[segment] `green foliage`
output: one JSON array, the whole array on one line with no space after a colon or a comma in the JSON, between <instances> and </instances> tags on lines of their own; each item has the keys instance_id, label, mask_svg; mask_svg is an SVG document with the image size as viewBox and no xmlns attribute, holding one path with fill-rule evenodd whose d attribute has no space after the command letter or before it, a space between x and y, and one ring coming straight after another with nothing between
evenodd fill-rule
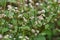
<instances>
[{"instance_id":1,"label":"green foliage","mask_svg":"<svg viewBox=\"0 0 60 40\"><path fill-rule=\"evenodd\" d=\"M45 39L51 40L53 35L57 35L55 34L60 33L60 28L59 30L60 26L60 7L57 1L47 0L42 1L40 0L34 0L31 2L30 3L25 1L26 0L0 0L0 34L1 38L0 39L3 40L47 40ZM10 4L5 4L8 2L10 2ZM59 38L57 39L59 40ZM18 5L15 5L16 4Z\"/></svg>"},{"instance_id":2,"label":"green foliage","mask_svg":"<svg viewBox=\"0 0 60 40\"><path fill-rule=\"evenodd\" d=\"M41 35L37 35L39 36L34 37L34 40L45 40L47 39L43 36Z\"/></svg>"}]
</instances>

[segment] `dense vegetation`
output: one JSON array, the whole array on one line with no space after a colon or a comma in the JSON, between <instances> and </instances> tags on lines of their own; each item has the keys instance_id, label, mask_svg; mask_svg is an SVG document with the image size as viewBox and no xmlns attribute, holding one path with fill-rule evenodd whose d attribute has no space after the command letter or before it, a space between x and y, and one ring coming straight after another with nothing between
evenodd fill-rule
<instances>
[{"instance_id":1,"label":"dense vegetation","mask_svg":"<svg viewBox=\"0 0 60 40\"><path fill-rule=\"evenodd\" d=\"M60 40L60 36L59 38L60 34L60 7L59 0L0 0L0 40Z\"/></svg>"}]
</instances>

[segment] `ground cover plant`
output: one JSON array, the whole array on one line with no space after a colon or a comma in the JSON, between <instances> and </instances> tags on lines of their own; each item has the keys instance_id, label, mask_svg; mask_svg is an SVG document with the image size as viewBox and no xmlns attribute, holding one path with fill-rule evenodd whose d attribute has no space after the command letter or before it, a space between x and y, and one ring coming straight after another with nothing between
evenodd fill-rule
<instances>
[{"instance_id":1,"label":"ground cover plant","mask_svg":"<svg viewBox=\"0 0 60 40\"><path fill-rule=\"evenodd\" d=\"M0 0L0 40L60 40L60 0Z\"/></svg>"}]
</instances>

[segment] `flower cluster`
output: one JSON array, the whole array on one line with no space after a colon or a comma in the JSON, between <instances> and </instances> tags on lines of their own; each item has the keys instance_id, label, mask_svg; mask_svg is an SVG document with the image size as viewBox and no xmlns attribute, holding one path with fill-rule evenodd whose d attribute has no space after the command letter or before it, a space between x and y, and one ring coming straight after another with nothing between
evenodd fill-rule
<instances>
[{"instance_id":1,"label":"flower cluster","mask_svg":"<svg viewBox=\"0 0 60 40\"><path fill-rule=\"evenodd\" d=\"M44 37L41 37L42 40L46 38L46 34L47 36L52 35L54 34L55 36L56 32L56 31L60 32L59 30L60 26L60 9L59 2L56 0L51 1L53 0L18 0L18 2L16 0L16 3L12 2L9 4L7 5L6 3L5 6L0 6L0 40L39 40L41 39L39 38L41 35ZM17 6L13 6L18 3L19 5ZM11 3L14 3L14 5L12 4ZM37 38L38 35L39 37ZM36 39L35 38L36 36Z\"/></svg>"}]
</instances>

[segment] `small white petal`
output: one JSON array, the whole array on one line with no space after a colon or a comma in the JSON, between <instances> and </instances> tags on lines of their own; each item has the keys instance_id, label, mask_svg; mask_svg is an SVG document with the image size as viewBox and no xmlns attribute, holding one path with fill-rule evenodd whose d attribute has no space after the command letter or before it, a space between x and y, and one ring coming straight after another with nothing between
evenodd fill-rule
<instances>
[{"instance_id":1,"label":"small white petal","mask_svg":"<svg viewBox=\"0 0 60 40\"><path fill-rule=\"evenodd\" d=\"M23 18L26 23L27 21L27 20L24 16Z\"/></svg>"},{"instance_id":2,"label":"small white petal","mask_svg":"<svg viewBox=\"0 0 60 40\"><path fill-rule=\"evenodd\" d=\"M41 20L43 20L44 19L42 15L41 14L38 18Z\"/></svg>"},{"instance_id":3,"label":"small white petal","mask_svg":"<svg viewBox=\"0 0 60 40\"><path fill-rule=\"evenodd\" d=\"M56 11L59 13L60 13L60 10Z\"/></svg>"},{"instance_id":4,"label":"small white petal","mask_svg":"<svg viewBox=\"0 0 60 40\"><path fill-rule=\"evenodd\" d=\"M41 15L45 17L45 14L41 14Z\"/></svg>"},{"instance_id":5,"label":"small white petal","mask_svg":"<svg viewBox=\"0 0 60 40\"><path fill-rule=\"evenodd\" d=\"M12 38L11 34L10 36L9 34L9 38Z\"/></svg>"},{"instance_id":6,"label":"small white petal","mask_svg":"<svg viewBox=\"0 0 60 40\"><path fill-rule=\"evenodd\" d=\"M1 10L3 8L1 7L0 7Z\"/></svg>"},{"instance_id":7,"label":"small white petal","mask_svg":"<svg viewBox=\"0 0 60 40\"><path fill-rule=\"evenodd\" d=\"M33 7L31 3L30 2L29 4L32 9Z\"/></svg>"},{"instance_id":8,"label":"small white petal","mask_svg":"<svg viewBox=\"0 0 60 40\"><path fill-rule=\"evenodd\" d=\"M37 33L39 33L39 30L36 30Z\"/></svg>"},{"instance_id":9,"label":"small white petal","mask_svg":"<svg viewBox=\"0 0 60 40\"><path fill-rule=\"evenodd\" d=\"M35 33L35 30L34 29L30 30L33 32L31 33Z\"/></svg>"},{"instance_id":10,"label":"small white petal","mask_svg":"<svg viewBox=\"0 0 60 40\"><path fill-rule=\"evenodd\" d=\"M60 0L58 0L58 3L60 3Z\"/></svg>"},{"instance_id":11,"label":"small white petal","mask_svg":"<svg viewBox=\"0 0 60 40\"><path fill-rule=\"evenodd\" d=\"M30 18L30 19L34 19L34 16L33 16L31 17Z\"/></svg>"},{"instance_id":12,"label":"small white petal","mask_svg":"<svg viewBox=\"0 0 60 40\"><path fill-rule=\"evenodd\" d=\"M10 35L5 35L4 38L8 38L9 36Z\"/></svg>"},{"instance_id":13,"label":"small white petal","mask_svg":"<svg viewBox=\"0 0 60 40\"><path fill-rule=\"evenodd\" d=\"M37 33L35 33L35 36L37 36Z\"/></svg>"},{"instance_id":14,"label":"small white petal","mask_svg":"<svg viewBox=\"0 0 60 40\"><path fill-rule=\"evenodd\" d=\"M47 6L48 10L50 7L51 6Z\"/></svg>"},{"instance_id":15,"label":"small white petal","mask_svg":"<svg viewBox=\"0 0 60 40\"><path fill-rule=\"evenodd\" d=\"M22 17L22 14L21 14L19 15L18 16L18 17Z\"/></svg>"},{"instance_id":16,"label":"small white petal","mask_svg":"<svg viewBox=\"0 0 60 40\"><path fill-rule=\"evenodd\" d=\"M15 7L15 9L18 9L18 7Z\"/></svg>"},{"instance_id":17,"label":"small white petal","mask_svg":"<svg viewBox=\"0 0 60 40\"><path fill-rule=\"evenodd\" d=\"M20 11L23 12L24 12L24 10Z\"/></svg>"},{"instance_id":18,"label":"small white petal","mask_svg":"<svg viewBox=\"0 0 60 40\"><path fill-rule=\"evenodd\" d=\"M57 19L53 19L56 21L57 21Z\"/></svg>"},{"instance_id":19,"label":"small white petal","mask_svg":"<svg viewBox=\"0 0 60 40\"><path fill-rule=\"evenodd\" d=\"M19 38L23 38L23 36L19 36Z\"/></svg>"},{"instance_id":20,"label":"small white petal","mask_svg":"<svg viewBox=\"0 0 60 40\"><path fill-rule=\"evenodd\" d=\"M32 3L34 2L32 0L28 0Z\"/></svg>"},{"instance_id":21,"label":"small white petal","mask_svg":"<svg viewBox=\"0 0 60 40\"><path fill-rule=\"evenodd\" d=\"M13 39L16 40L16 38Z\"/></svg>"},{"instance_id":22,"label":"small white petal","mask_svg":"<svg viewBox=\"0 0 60 40\"><path fill-rule=\"evenodd\" d=\"M42 10L43 13L45 13L45 10Z\"/></svg>"},{"instance_id":23,"label":"small white petal","mask_svg":"<svg viewBox=\"0 0 60 40\"><path fill-rule=\"evenodd\" d=\"M11 29L13 26L14 25L8 24Z\"/></svg>"},{"instance_id":24,"label":"small white petal","mask_svg":"<svg viewBox=\"0 0 60 40\"><path fill-rule=\"evenodd\" d=\"M29 37L25 36L25 38L29 40Z\"/></svg>"},{"instance_id":25,"label":"small white petal","mask_svg":"<svg viewBox=\"0 0 60 40\"><path fill-rule=\"evenodd\" d=\"M19 10L15 10L15 12L19 12Z\"/></svg>"},{"instance_id":26,"label":"small white petal","mask_svg":"<svg viewBox=\"0 0 60 40\"><path fill-rule=\"evenodd\" d=\"M2 36L4 35L0 34L0 39L4 37Z\"/></svg>"},{"instance_id":27,"label":"small white petal","mask_svg":"<svg viewBox=\"0 0 60 40\"><path fill-rule=\"evenodd\" d=\"M36 5L39 5L39 3L36 3Z\"/></svg>"},{"instance_id":28,"label":"small white petal","mask_svg":"<svg viewBox=\"0 0 60 40\"><path fill-rule=\"evenodd\" d=\"M25 6L28 6L28 4L25 4Z\"/></svg>"},{"instance_id":29,"label":"small white petal","mask_svg":"<svg viewBox=\"0 0 60 40\"><path fill-rule=\"evenodd\" d=\"M7 6L9 11L10 10L12 9L12 6L10 5Z\"/></svg>"}]
</instances>

